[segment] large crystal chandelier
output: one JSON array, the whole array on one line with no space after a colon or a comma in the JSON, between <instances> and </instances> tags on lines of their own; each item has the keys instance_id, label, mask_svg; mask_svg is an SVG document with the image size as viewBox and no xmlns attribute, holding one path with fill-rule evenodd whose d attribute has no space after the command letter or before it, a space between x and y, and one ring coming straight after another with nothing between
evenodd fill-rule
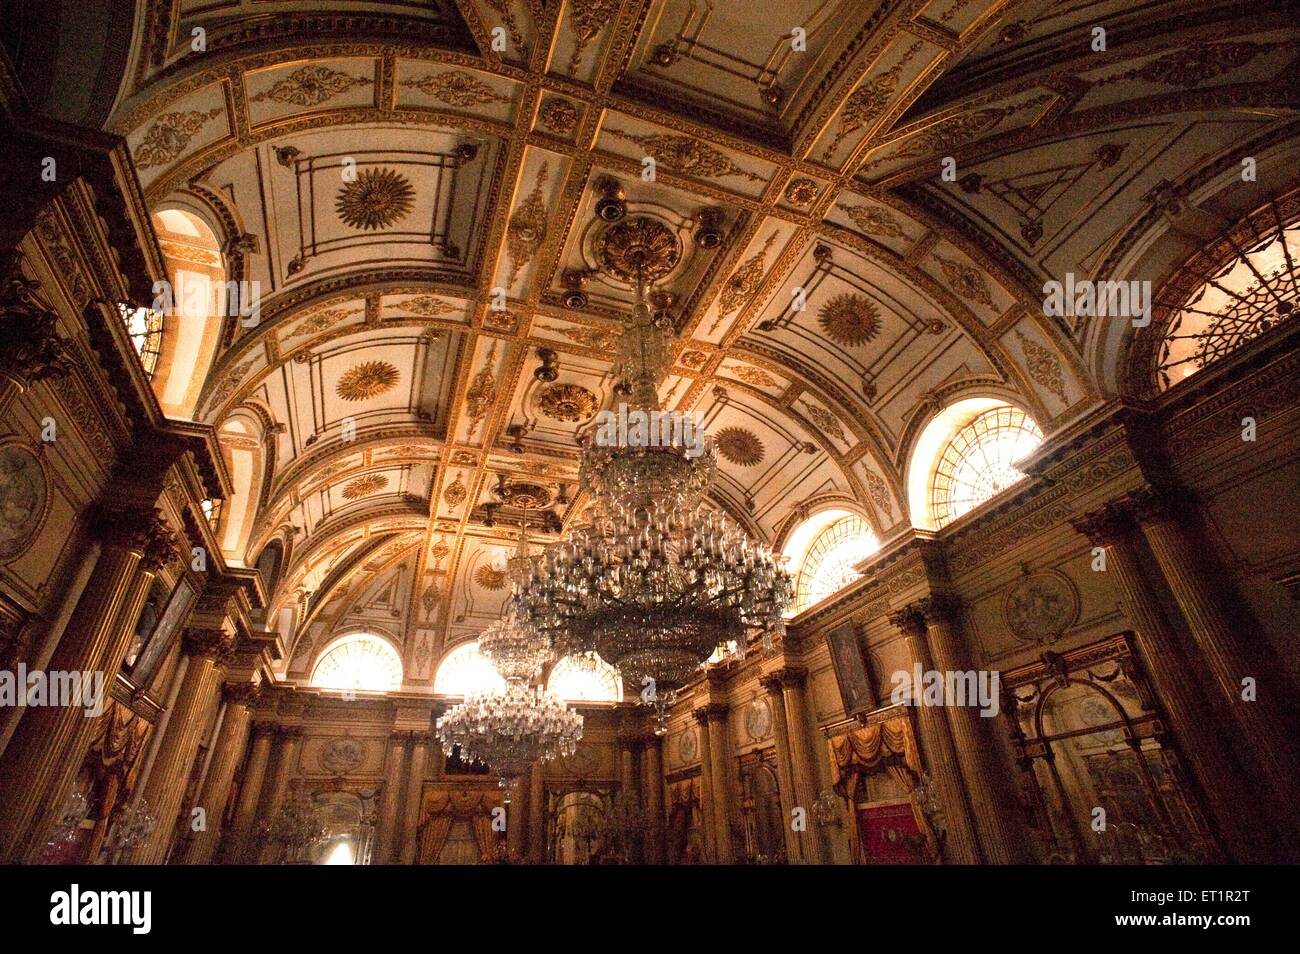
<instances>
[{"instance_id":1,"label":"large crystal chandelier","mask_svg":"<svg viewBox=\"0 0 1300 954\"><path fill-rule=\"evenodd\" d=\"M553 651L546 637L521 620L508 608L505 616L488 627L479 638L479 652L488 659L506 682L505 690L473 693L436 721L436 730L445 754L450 755L458 746L463 757L483 761L496 773L502 788L506 788L537 762L573 754L582 735L583 717L559 699L533 684ZM519 544L507 567L513 580L523 579L531 565L527 540L527 516L526 509Z\"/></svg>"},{"instance_id":2,"label":"large crystal chandelier","mask_svg":"<svg viewBox=\"0 0 1300 954\"><path fill-rule=\"evenodd\" d=\"M637 302L618 342L614 371L626 400L627 426L611 441L599 429L583 448L579 485L593 500L592 521L549 550L531 568L526 580L514 588L512 611L526 625L549 638L558 655L593 651L621 672L625 679L656 712L656 733L666 732L667 713L677 694L721 644L732 641L743 648L749 631L758 631L766 641L784 630L783 613L791 597L790 576L769 549L750 540L743 530L703 503L717 466L710 444L692 439L681 416L662 414L656 389L671 360L668 332L649 310L640 263L621 249L636 269ZM650 426L637 429L632 422L645 419Z\"/></svg>"}]
</instances>

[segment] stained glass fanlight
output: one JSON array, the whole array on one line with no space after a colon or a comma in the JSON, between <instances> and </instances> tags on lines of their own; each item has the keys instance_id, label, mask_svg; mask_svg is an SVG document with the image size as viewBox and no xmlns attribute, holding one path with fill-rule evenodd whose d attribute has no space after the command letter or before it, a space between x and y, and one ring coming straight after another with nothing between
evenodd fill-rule
<instances>
[{"instance_id":1,"label":"stained glass fanlight","mask_svg":"<svg viewBox=\"0 0 1300 954\"><path fill-rule=\"evenodd\" d=\"M1024 474L1013 465L1030 454L1042 441L1043 435L1037 424L1020 409L1009 405L1000 405L985 411L959 430L948 442L941 454L931 483L930 500L935 526L943 527L1022 479Z\"/></svg>"},{"instance_id":2,"label":"stained glass fanlight","mask_svg":"<svg viewBox=\"0 0 1300 954\"><path fill-rule=\"evenodd\" d=\"M371 634L355 633L341 638L326 649L315 666L310 684L316 688L381 692L397 691L402 681L402 665L399 655L387 640Z\"/></svg>"}]
</instances>

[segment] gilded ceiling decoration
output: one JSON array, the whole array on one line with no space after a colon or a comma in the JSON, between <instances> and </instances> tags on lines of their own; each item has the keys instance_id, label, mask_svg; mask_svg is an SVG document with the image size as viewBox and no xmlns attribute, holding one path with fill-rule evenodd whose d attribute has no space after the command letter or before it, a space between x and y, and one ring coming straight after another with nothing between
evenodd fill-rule
<instances>
[{"instance_id":1,"label":"gilded ceiling decoration","mask_svg":"<svg viewBox=\"0 0 1300 954\"><path fill-rule=\"evenodd\" d=\"M138 168L143 170L169 163L182 153L188 145L192 137L202 129L208 121L225 112L221 107L204 112L200 111L172 112L159 117L149 128L143 140L134 150L133 157Z\"/></svg>"},{"instance_id":2,"label":"gilded ceiling decoration","mask_svg":"<svg viewBox=\"0 0 1300 954\"><path fill-rule=\"evenodd\" d=\"M359 499L374 494L388 486L388 478L381 474L369 474L356 478L344 486L341 492L344 498L351 500Z\"/></svg>"},{"instance_id":3,"label":"gilded ceiling decoration","mask_svg":"<svg viewBox=\"0 0 1300 954\"><path fill-rule=\"evenodd\" d=\"M483 628L482 610L442 604L435 628L425 598L447 600L512 543L518 515L495 482L548 481L547 518L567 528L583 517L572 428L599 410L638 261L664 294L676 330L661 395L715 426L721 479L711 500L772 541L794 502L831 493L878 517L882 537L908 520L901 501L910 418L919 394L962 396L974 381L1016 395L1045 427L1077 419L1100 399L1091 325L1043 316L1034 304L1045 280L1115 268L1134 248L1124 225L1160 215L1154 182L1188 205L1217 175L1204 158L1262 154L1282 141L1276 90L1294 71L1295 34L1223 18L1117 43L1105 54L1040 55L1049 18L980 0L881 5L839 0L725 12L688 2L486 0L462 5L466 43L445 46L417 27L427 5L397 4L382 17L413 25L405 41L377 31L354 0L336 0L333 14L284 13L303 4L220 4L223 13L190 13L191 2L154 4L177 46L150 54L107 129L126 138L149 204L221 202L222 246L253 235L256 249L227 259L264 290L263 323L221 340L199 419L220 422L245 395L286 430L259 436L271 485L266 510L250 516L260 540L286 523L298 528L295 561L347 560L400 505L379 491L339 522L311 488L354 485L376 467L402 467L402 530L423 532L424 545L405 573L406 612L432 657ZM38 233L46 254L87 295L95 265L74 256L47 217ZM179 25L222 20L217 56L189 56ZM355 446L339 442L339 419L362 407ZM787 53L793 24L810 26L808 53ZM606 178L621 183L616 201L597 212ZM341 156L359 160L354 183L338 178ZM1061 29L1082 29L1083 9L1062 13ZM957 160L957 182L939 179L942 158ZM807 316L791 308L791 289L805 287ZM497 495L497 511L470 498L482 487ZM270 20L299 28L273 37L262 30ZM642 177L643 157L655 158L660 178ZM507 308L491 307L498 284L507 285ZM1188 111L1188 95L1224 114ZM505 50L489 48L499 26L509 37Z\"/></svg>"},{"instance_id":4,"label":"gilded ceiling decoration","mask_svg":"<svg viewBox=\"0 0 1300 954\"><path fill-rule=\"evenodd\" d=\"M580 385L566 383L551 385L539 392L538 405L543 414L555 420L570 423L585 421L594 415L598 407L598 400L594 393Z\"/></svg>"},{"instance_id":5,"label":"gilded ceiling decoration","mask_svg":"<svg viewBox=\"0 0 1300 954\"><path fill-rule=\"evenodd\" d=\"M904 232L902 227L888 210L877 207L841 205L838 207L843 209L858 229L868 235L895 238L903 236Z\"/></svg>"},{"instance_id":6,"label":"gilded ceiling decoration","mask_svg":"<svg viewBox=\"0 0 1300 954\"><path fill-rule=\"evenodd\" d=\"M765 452L762 442L752 431L741 427L725 427L715 435L714 442L717 452L725 459L740 466L747 467L753 466L763 461Z\"/></svg>"},{"instance_id":7,"label":"gilded ceiling decoration","mask_svg":"<svg viewBox=\"0 0 1300 954\"><path fill-rule=\"evenodd\" d=\"M633 283L640 278L649 283L668 274L677 265L682 253L681 241L667 226L653 218L642 216L615 224L607 229L600 238L599 254L602 265L607 272L626 282Z\"/></svg>"},{"instance_id":8,"label":"gilded ceiling decoration","mask_svg":"<svg viewBox=\"0 0 1300 954\"><path fill-rule=\"evenodd\" d=\"M692 137L660 134L639 135L611 128L609 133L618 138L633 142L666 167L686 175L702 178L740 176L754 182L763 182L763 177L739 167L727 156L712 146Z\"/></svg>"},{"instance_id":9,"label":"gilded ceiling decoration","mask_svg":"<svg viewBox=\"0 0 1300 954\"><path fill-rule=\"evenodd\" d=\"M510 100L468 72L455 70L434 74L429 74L418 79L404 80L400 85L416 89L447 105L464 108L495 102L506 103Z\"/></svg>"},{"instance_id":10,"label":"gilded ceiling decoration","mask_svg":"<svg viewBox=\"0 0 1300 954\"><path fill-rule=\"evenodd\" d=\"M252 97L250 101L259 102L268 100L301 106L317 106L358 85L371 85L374 81L368 77L354 77L321 65L308 65L298 69L266 90Z\"/></svg>"},{"instance_id":11,"label":"gilded ceiling decoration","mask_svg":"<svg viewBox=\"0 0 1300 954\"><path fill-rule=\"evenodd\" d=\"M496 591L504 589L507 579L506 571L497 569L488 564L484 564L478 568L474 575L475 582L485 590Z\"/></svg>"},{"instance_id":12,"label":"gilded ceiling decoration","mask_svg":"<svg viewBox=\"0 0 1300 954\"><path fill-rule=\"evenodd\" d=\"M819 325L829 338L839 344L851 347L862 345L877 337L881 328L879 310L874 303L863 295L851 293L842 293L832 298L821 307L818 318Z\"/></svg>"},{"instance_id":13,"label":"gilded ceiling decoration","mask_svg":"<svg viewBox=\"0 0 1300 954\"><path fill-rule=\"evenodd\" d=\"M336 385L336 392L341 399L354 402L371 399L392 389L400 378L400 373L397 367L387 361L375 360L365 362L349 369L341 375Z\"/></svg>"},{"instance_id":14,"label":"gilded ceiling decoration","mask_svg":"<svg viewBox=\"0 0 1300 954\"><path fill-rule=\"evenodd\" d=\"M508 287L513 284L520 270L528 264L543 241L546 233L546 212L543 195L543 191L549 175L549 164L543 162L537 171L533 188L511 215L507 229L507 250L510 260L510 268L506 283Z\"/></svg>"},{"instance_id":15,"label":"gilded ceiling decoration","mask_svg":"<svg viewBox=\"0 0 1300 954\"><path fill-rule=\"evenodd\" d=\"M569 135L576 129L578 118L578 111L576 106L570 101L556 97L544 101L538 116L540 123L551 132L561 135Z\"/></svg>"},{"instance_id":16,"label":"gilded ceiling decoration","mask_svg":"<svg viewBox=\"0 0 1300 954\"><path fill-rule=\"evenodd\" d=\"M355 180L344 184L337 193L335 207L340 219L351 228L371 231L388 228L405 218L412 209L415 193L410 181L402 174L387 168L371 168L359 171Z\"/></svg>"}]
</instances>

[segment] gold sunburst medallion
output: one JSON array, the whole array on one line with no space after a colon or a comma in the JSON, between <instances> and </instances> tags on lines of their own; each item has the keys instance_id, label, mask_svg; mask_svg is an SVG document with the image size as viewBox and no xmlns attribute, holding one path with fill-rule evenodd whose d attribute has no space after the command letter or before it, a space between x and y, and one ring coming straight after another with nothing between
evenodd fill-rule
<instances>
[{"instance_id":1,"label":"gold sunburst medallion","mask_svg":"<svg viewBox=\"0 0 1300 954\"><path fill-rule=\"evenodd\" d=\"M596 396L593 392L579 385L566 383L552 385L543 390L538 397L538 403L541 410L546 416L561 422L578 422L587 420L596 412L598 404Z\"/></svg>"},{"instance_id":2,"label":"gold sunburst medallion","mask_svg":"<svg viewBox=\"0 0 1300 954\"><path fill-rule=\"evenodd\" d=\"M819 314L819 324L829 338L839 344L847 346L857 346L869 342L880 333L881 323L876 305L864 296L850 293L836 295L822 307Z\"/></svg>"},{"instance_id":3,"label":"gold sunburst medallion","mask_svg":"<svg viewBox=\"0 0 1300 954\"><path fill-rule=\"evenodd\" d=\"M506 573L493 567L487 563L478 568L475 574L475 579L479 586L487 590L493 591L503 589L506 582Z\"/></svg>"},{"instance_id":4,"label":"gold sunburst medallion","mask_svg":"<svg viewBox=\"0 0 1300 954\"><path fill-rule=\"evenodd\" d=\"M346 401L360 401L375 397L393 388L399 379L400 374L397 368L389 362L381 361L368 361L354 366L342 374L336 385L336 394Z\"/></svg>"},{"instance_id":5,"label":"gold sunburst medallion","mask_svg":"<svg viewBox=\"0 0 1300 954\"><path fill-rule=\"evenodd\" d=\"M354 500L373 494L385 488L388 483L388 478L381 474L372 474L359 477L346 484L341 491L344 498Z\"/></svg>"},{"instance_id":6,"label":"gold sunburst medallion","mask_svg":"<svg viewBox=\"0 0 1300 954\"><path fill-rule=\"evenodd\" d=\"M407 216L413 207L414 190L407 178L394 170L386 169L366 169L360 172L355 180L347 183L339 190L335 202L336 210L343 223L354 229L373 230L388 228Z\"/></svg>"},{"instance_id":7,"label":"gold sunburst medallion","mask_svg":"<svg viewBox=\"0 0 1300 954\"><path fill-rule=\"evenodd\" d=\"M728 427L723 429L716 435L715 446L719 454L725 459L740 466L753 466L763 461L765 451L761 440L748 429L737 427Z\"/></svg>"}]
</instances>

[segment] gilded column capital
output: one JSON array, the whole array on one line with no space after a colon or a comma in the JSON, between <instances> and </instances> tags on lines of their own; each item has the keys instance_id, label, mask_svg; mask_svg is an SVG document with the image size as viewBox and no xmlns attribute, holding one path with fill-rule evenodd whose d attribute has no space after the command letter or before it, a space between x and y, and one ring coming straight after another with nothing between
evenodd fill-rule
<instances>
[{"instance_id":1,"label":"gilded column capital","mask_svg":"<svg viewBox=\"0 0 1300 954\"><path fill-rule=\"evenodd\" d=\"M275 735L284 742L300 740L304 737L304 727L300 725L277 725L275 728Z\"/></svg>"},{"instance_id":2,"label":"gilded column capital","mask_svg":"<svg viewBox=\"0 0 1300 954\"><path fill-rule=\"evenodd\" d=\"M785 666L781 668L773 671L772 675L777 677L785 688L802 686L805 681L807 676L807 669L801 666Z\"/></svg>"},{"instance_id":3,"label":"gilded column capital","mask_svg":"<svg viewBox=\"0 0 1300 954\"><path fill-rule=\"evenodd\" d=\"M217 665L225 665L233 655L234 637L219 628L197 627L189 627L184 633L182 644L185 653L190 656L210 659Z\"/></svg>"},{"instance_id":4,"label":"gilded column capital","mask_svg":"<svg viewBox=\"0 0 1300 954\"><path fill-rule=\"evenodd\" d=\"M889 614L889 623L907 636L916 636L924 634L926 625L925 617L916 604L911 604Z\"/></svg>"},{"instance_id":5,"label":"gilded column capital","mask_svg":"<svg viewBox=\"0 0 1300 954\"><path fill-rule=\"evenodd\" d=\"M1168 490L1148 486L1131 492L1124 498L1123 503L1128 513L1141 525L1173 519L1176 508Z\"/></svg>"},{"instance_id":6,"label":"gilded column capital","mask_svg":"<svg viewBox=\"0 0 1300 954\"><path fill-rule=\"evenodd\" d=\"M782 692L783 688L782 679L779 670L760 676L759 681L760 685L771 695L779 696Z\"/></svg>"},{"instance_id":7,"label":"gilded column capital","mask_svg":"<svg viewBox=\"0 0 1300 954\"><path fill-rule=\"evenodd\" d=\"M227 704L249 707L253 706L261 696L262 689L261 685L250 683L225 683L222 688L223 699Z\"/></svg>"},{"instance_id":8,"label":"gilded column capital","mask_svg":"<svg viewBox=\"0 0 1300 954\"><path fill-rule=\"evenodd\" d=\"M269 736L273 735L277 727L275 723L262 720L253 723L250 729L250 737Z\"/></svg>"},{"instance_id":9,"label":"gilded column capital","mask_svg":"<svg viewBox=\"0 0 1300 954\"><path fill-rule=\"evenodd\" d=\"M1079 533L1084 535L1096 546L1109 546L1121 538L1131 526L1131 519L1125 506L1120 503L1112 501L1107 503L1098 509L1070 520L1071 524Z\"/></svg>"},{"instance_id":10,"label":"gilded column capital","mask_svg":"<svg viewBox=\"0 0 1300 954\"><path fill-rule=\"evenodd\" d=\"M961 607L961 600L953 595L933 594L922 598L914 604L915 611L919 614L926 625L930 626L939 623L951 623L956 619Z\"/></svg>"},{"instance_id":11,"label":"gilded column capital","mask_svg":"<svg viewBox=\"0 0 1300 954\"><path fill-rule=\"evenodd\" d=\"M105 507L96 515L96 528L103 544L125 548L140 553L142 565L149 570L156 571L177 557L177 535L168 527L158 508L121 510Z\"/></svg>"}]
</instances>

